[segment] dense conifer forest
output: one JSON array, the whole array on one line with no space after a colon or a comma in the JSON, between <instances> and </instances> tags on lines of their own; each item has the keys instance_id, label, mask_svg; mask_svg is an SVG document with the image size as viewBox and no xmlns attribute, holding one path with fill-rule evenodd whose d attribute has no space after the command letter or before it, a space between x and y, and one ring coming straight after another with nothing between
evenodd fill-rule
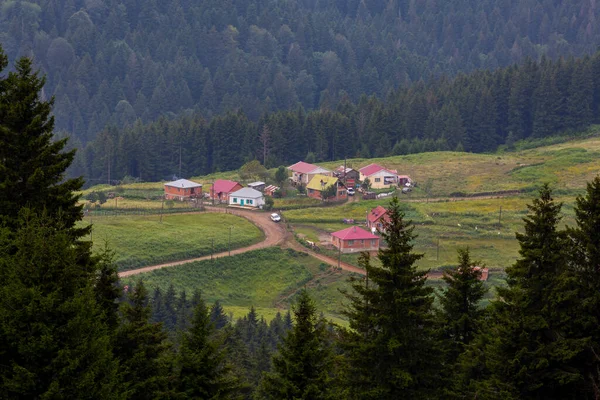
<instances>
[{"instance_id":1,"label":"dense conifer forest","mask_svg":"<svg viewBox=\"0 0 600 400\"><path fill-rule=\"evenodd\" d=\"M157 1L115 0L1 0L0 5L0 40L11 62L23 55L33 57L34 65L48 77L44 92L46 98L55 95L56 128L74 137L78 148L92 139L108 124L119 128L136 121L149 122L161 116L195 113L207 119L231 111L242 110L250 121L258 121L262 115L280 110L332 108L347 101L358 103L362 94L386 99L393 89L477 69L492 69L546 56L551 59L592 54L600 41L599 9L593 0L568 1L462 0L453 2L430 0L224 0L197 1L181 0ZM395 138L387 137L393 147Z\"/></svg>"},{"instance_id":2,"label":"dense conifer forest","mask_svg":"<svg viewBox=\"0 0 600 400\"><path fill-rule=\"evenodd\" d=\"M111 181L117 181L127 176L148 181L167 179L178 173L181 160L181 176L203 175L211 172L237 169L246 162L256 158L268 167L294 163L305 158L313 162L338 160L348 157L370 158L430 151L451 150L475 152L495 151L501 144L509 148L518 140L545 137L561 133L579 131L600 120L600 52L592 56L551 61L544 57L539 63L529 60L520 65L489 71L478 71L452 78L442 78L391 91L385 101L363 95L356 103L346 96L337 105L306 112L302 107L263 115L256 123L242 111L225 113L208 120L196 113L170 120L164 118L146 125L138 121L131 127L104 129L78 156L71 171L74 177L82 175L95 182L107 182L109 170Z\"/></svg>"}]
</instances>

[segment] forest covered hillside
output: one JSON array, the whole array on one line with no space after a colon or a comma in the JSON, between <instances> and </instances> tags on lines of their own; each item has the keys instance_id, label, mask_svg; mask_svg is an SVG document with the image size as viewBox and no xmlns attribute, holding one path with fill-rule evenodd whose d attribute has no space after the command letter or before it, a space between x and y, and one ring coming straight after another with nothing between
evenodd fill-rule
<instances>
[{"instance_id":1,"label":"forest covered hillside","mask_svg":"<svg viewBox=\"0 0 600 400\"><path fill-rule=\"evenodd\" d=\"M492 69L520 62L528 57L538 60L543 54L554 60L559 56L581 56L595 51L600 40L600 24L596 23L599 11L594 0L569 1L464 0L449 2L430 0L218 0L202 1L180 0L159 1L119 0L0 0L0 41L11 62L23 55L32 56L47 80L44 90L45 96L55 95L56 128L72 134L78 147L93 139L107 123L120 127L140 119L144 122L192 110L206 118L240 108L251 122L265 113L280 110L333 108L342 98L357 102L363 93L384 99L392 89L432 77L449 76L479 68Z\"/></svg>"}]
</instances>

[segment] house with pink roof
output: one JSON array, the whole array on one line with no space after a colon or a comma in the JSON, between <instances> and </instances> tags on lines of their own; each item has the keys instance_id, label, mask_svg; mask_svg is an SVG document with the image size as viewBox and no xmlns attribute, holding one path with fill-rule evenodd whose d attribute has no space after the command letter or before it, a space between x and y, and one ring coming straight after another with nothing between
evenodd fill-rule
<instances>
[{"instance_id":1,"label":"house with pink roof","mask_svg":"<svg viewBox=\"0 0 600 400\"><path fill-rule=\"evenodd\" d=\"M343 253L348 253L366 251L375 251L379 249L379 244L380 238L377 236L359 227L354 226L333 233L331 234L332 244Z\"/></svg>"},{"instance_id":2,"label":"house with pink roof","mask_svg":"<svg viewBox=\"0 0 600 400\"><path fill-rule=\"evenodd\" d=\"M398 185L399 181L398 174L396 170L391 170L377 164L371 164L364 167L359 170L360 176L360 180L363 181L368 178L371 184L371 188L380 189L392 186Z\"/></svg>"},{"instance_id":3,"label":"house with pink roof","mask_svg":"<svg viewBox=\"0 0 600 400\"><path fill-rule=\"evenodd\" d=\"M326 169L313 164L308 163L300 161L286 168L291 172L291 180L294 185L301 185L305 186L311 181L314 176L318 174L328 176L333 176L333 172Z\"/></svg>"},{"instance_id":4,"label":"house with pink roof","mask_svg":"<svg viewBox=\"0 0 600 400\"><path fill-rule=\"evenodd\" d=\"M216 179L210 189L210 198L217 201L222 202L229 203L229 195L234 192L243 188L241 184L237 182L228 180Z\"/></svg>"},{"instance_id":5,"label":"house with pink roof","mask_svg":"<svg viewBox=\"0 0 600 400\"><path fill-rule=\"evenodd\" d=\"M383 222L389 222L389 216L386 209L380 205L370 211L367 215L367 227L373 231L378 231L383 232Z\"/></svg>"}]
</instances>

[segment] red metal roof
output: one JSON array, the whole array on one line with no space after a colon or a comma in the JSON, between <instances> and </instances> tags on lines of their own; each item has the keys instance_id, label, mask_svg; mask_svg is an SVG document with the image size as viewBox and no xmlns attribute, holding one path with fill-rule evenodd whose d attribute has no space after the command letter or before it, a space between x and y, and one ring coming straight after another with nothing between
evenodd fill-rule
<instances>
[{"instance_id":1,"label":"red metal roof","mask_svg":"<svg viewBox=\"0 0 600 400\"><path fill-rule=\"evenodd\" d=\"M379 237L359 227L354 226L332 233L331 235L338 238L342 240L362 240L379 239Z\"/></svg>"},{"instance_id":2,"label":"red metal roof","mask_svg":"<svg viewBox=\"0 0 600 400\"><path fill-rule=\"evenodd\" d=\"M318 166L301 161L287 168L295 172L304 173L302 174L307 174L316 169L319 168Z\"/></svg>"},{"instance_id":3,"label":"red metal roof","mask_svg":"<svg viewBox=\"0 0 600 400\"><path fill-rule=\"evenodd\" d=\"M214 183L211 189L212 193L229 193L240 183L234 181L217 179Z\"/></svg>"},{"instance_id":4,"label":"red metal roof","mask_svg":"<svg viewBox=\"0 0 600 400\"><path fill-rule=\"evenodd\" d=\"M487 268L483 268L476 266L475 268L474 266L474 270L481 270L481 275L479 279L479 280L483 281L487 281L489 276L489 269Z\"/></svg>"},{"instance_id":5,"label":"red metal roof","mask_svg":"<svg viewBox=\"0 0 600 400\"><path fill-rule=\"evenodd\" d=\"M369 212L368 217L368 221L372 223L375 222L385 215L386 215L387 211L383 206L378 206Z\"/></svg>"},{"instance_id":6,"label":"red metal roof","mask_svg":"<svg viewBox=\"0 0 600 400\"><path fill-rule=\"evenodd\" d=\"M360 173L365 176L369 176L374 174L382 170L386 171L393 174L397 174L397 172L392 170L387 169L377 164L371 164L364 167L359 170Z\"/></svg>"}]
</instances>

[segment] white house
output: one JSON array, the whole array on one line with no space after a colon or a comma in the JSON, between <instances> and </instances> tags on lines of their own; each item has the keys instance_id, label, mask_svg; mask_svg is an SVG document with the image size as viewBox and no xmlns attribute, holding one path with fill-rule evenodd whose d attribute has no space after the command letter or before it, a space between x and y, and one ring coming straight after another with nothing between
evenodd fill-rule
<instances>
[{"instance_id":1,"label":"white house","mask_svg":"<svg viewBox=\"0 0 600 400\"><path fill-rule=\"evenodd\" d=\"M313 178L317 174L328 176L333 176L333 172L318 166L301 161L286 168L292 172L291 180L294 184L298 184L306 186Z\"/></svg>"},{"instance_id":2,"label":"white house","mask_svg":"<svg viewBox=\"0 0 600 400\"><path fill-rule=\"evenodd\" d=\"M229 205L241 206L250 207L262 207L265 203L264 199L264 195L260 192L254 189L246 187L234 192L229 194Z\"/></svg>"},{"instance_id":3,"label":"white house","mask_svg":"<svg viewBox=\"0 0 600 400\"><path fill-rule=\"evenodd\" d=\"M368 177L371 183L371 188L378 189L394 186L398 184L398 175L397 171L387 169L377 164L371 164L364 167L359 170L360 176L360 180L363 181Z\"/></svg>"}]
</instances>

